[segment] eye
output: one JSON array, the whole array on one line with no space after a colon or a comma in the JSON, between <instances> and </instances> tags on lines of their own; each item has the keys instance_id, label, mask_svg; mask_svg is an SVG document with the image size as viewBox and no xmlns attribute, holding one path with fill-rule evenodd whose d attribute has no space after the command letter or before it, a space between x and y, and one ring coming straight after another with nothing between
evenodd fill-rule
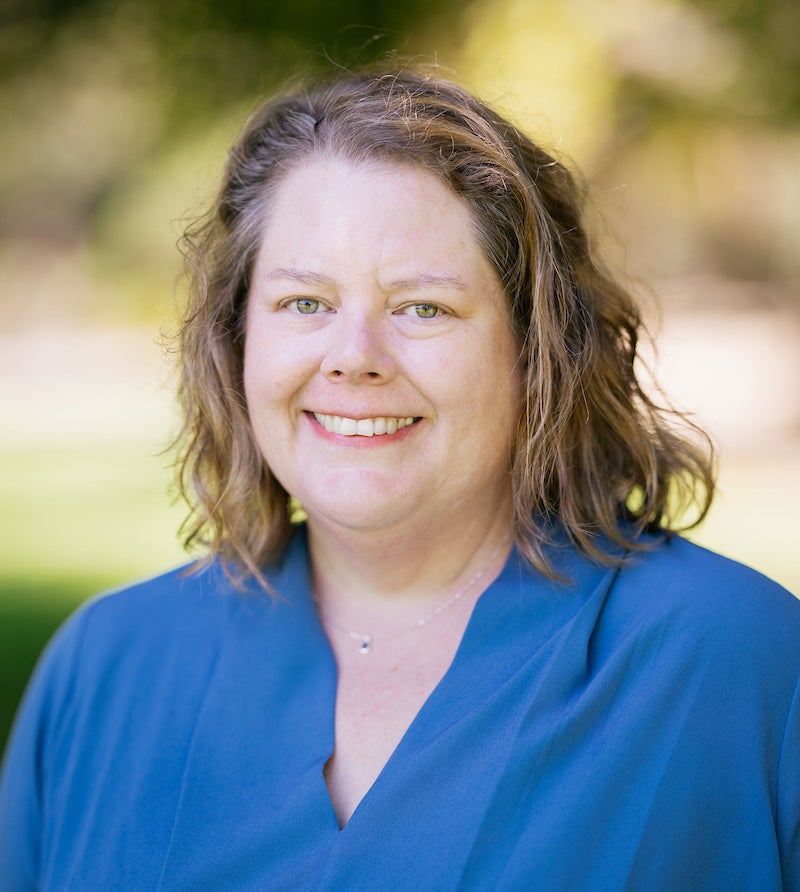
<instances>
[{"instance_id":1,"label":"eye","mask_svg":"<svg viewBox=\"0 0 800 892\"><path fill-rule=\"evenodd\" d=\"M314 314L318 312L321 306L321 302L317 299L308 297L300 297L288 301L283 305L287 308L293 310L298 313L306 315Z\"/></svg>"},{"instance_id":2,"label":"eye","mask_svg":"<svg viewBox=\"0 0 800 892\"><path fill-rule=\"evenodd\" d=\"M416 303L403 308L402 312L408 315L413 315L419 318L426 319L433 318L444 313L438 305L426 303Z\"/></svg>"}]
</instances>

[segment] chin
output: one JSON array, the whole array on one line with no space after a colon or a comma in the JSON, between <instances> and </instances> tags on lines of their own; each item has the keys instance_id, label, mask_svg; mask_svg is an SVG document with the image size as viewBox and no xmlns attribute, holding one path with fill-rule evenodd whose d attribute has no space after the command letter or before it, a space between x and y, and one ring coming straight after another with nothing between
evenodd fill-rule
<instances>
[{"instance_id":1,"label":"chin","mask_svg":"<svg viewBox=\"0 0 800 892\"><path fill-rule=\"evenodd\" d=\"M335 498L329 497L323 500L309 500L303 503L311 527L317 523L329 527L334 526L354 532L377 532L383 530L388 530L401 525L415 513L414 506L408 498L408 491L402 494L376 496L375 491L369 491L359 495L352 493ZM421 499L415 505L421 504Z\"/></svg>"},{"instance_id":2,"label":"chin","mask_svg":"<svg viewBox=\"0 0 800 892\"><path fill-rule=\"evenodd\" d=\"M402 522L403 518L403 512L397 510L397 505L387 506L388 510L376 509L374 498L371 504L366 504L359 502L338 502L334 505L317 505L306 511L311 526L316 522L329 526L333 525L353 531L374 532L384 529L388 529Z\"/></svg>"}]
</instances>

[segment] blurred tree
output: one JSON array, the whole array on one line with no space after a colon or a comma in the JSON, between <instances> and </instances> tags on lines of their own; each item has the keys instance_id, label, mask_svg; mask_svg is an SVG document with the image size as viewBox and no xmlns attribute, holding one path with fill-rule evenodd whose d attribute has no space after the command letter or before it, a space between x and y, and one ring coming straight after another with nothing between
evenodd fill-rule
<instances>
[{"instance_id":1,"label":"blurred tree","mask_svg":"<svg viewBox=\"0 0 800 892\"><path fill-rule=\"evenodd\" d=\"M637 167L667 194L642 189L660 208L624 208L634 234L649 233L654 252L664 246L655 272L691 271L710 258L712 268L747 277L796 276L795 215L787 209L798 181L772 134L796 130L800 121L800 7L796 0L497 0L299 0L292 4L261 0L0 0L0 286L4 295L27 294L26 306L52 313L53 279L59 282L57 312L110 314L158 303L152 295L168 290L176 265L170 222L198 195L197 171L216 163L254 98L300 70L358 65L389 54L437 56L452 65L491 100L534 109L599 182L611 188ZM722 189L709 189L718 156L727 181ZM749 186L741 185L760 157L769 159ZM477 73L492 58L500 75L494 81ZM505 102L509 82L522 103ZM732 210L744 205L757 226ZM660 175L651 173L655 157L664 161Z\"/></svg>"},{"instance_id":2,"label":"blurred tree","mask_svg":"<svg viewBox=\"0 0 800 892\"><path fill-rule=\"evenodd\" d=\"M487 0L469 7L466 32L456 67L467 72L481 93L512 109L522 124L550 144L573 155L588 174L614 232L620 234L626 256L637 257L646 279L687 280L686 298L698 305L728 300L729 289L691 286L696 277L755 282L756 287L735 291L749 304L800 306L800 170L796 164L800 134L800 4L789 0L615 0L599 4L590 0Z\"/></svg>"},{"instance_id":3,"label":"blurred tree","mask_svg":"<svg viewBox=\"0 0 800 892\"><path fill-rule=\"evenodd\" d=\"M779 121L797 121L800 116L800 5L794 0L695 0L695 5L736 36L745 49L749 88L744 90L743 100L750 104L750 112Z\"/></svg>"},{"instance_id":4,"label":"blurred tree","mask_svg":"<svg viewBox=\"0 0 800 892\"><path fill-rule=\"evenodd\" d=\"M253 99L290 75L335 65L354 66L394 52L411 55L424 46L415 36L456 14L460 0L299 0L291 4L259 0L0 0L0 289L4 296L6 322L19 313L115 316L153 299L154 287L167 292L175 266L174 237L167 221L179 215L196 193L197 172L231 136ZM51 271L57 270L61 300L53 302ZM24 310L9 297L24 292L28 297Z\"/></svg>"},{"instance_id":5,"label":"blurred tree","mask_svg":"<svg viewBox=\"0 0 800 892\"><path fill-rule=\"evenodd\" d=\"M208 110L269 85L274 79L296 70L304 53L307 68L330 59L343 66L364 63L391 50L407 50L410 37L435 19L454 14L462 3L457 0L342 0L297 0L291 4L268 0L229 0L223 4L212 0L64 0L7 0L3 18L4 38L0 44L1 71L4 77L44 65L67 33L93 33L99 42L126 29L134 39L147 42L163 90L175 96L183 113Z\"/></svg>"}]
</instances>

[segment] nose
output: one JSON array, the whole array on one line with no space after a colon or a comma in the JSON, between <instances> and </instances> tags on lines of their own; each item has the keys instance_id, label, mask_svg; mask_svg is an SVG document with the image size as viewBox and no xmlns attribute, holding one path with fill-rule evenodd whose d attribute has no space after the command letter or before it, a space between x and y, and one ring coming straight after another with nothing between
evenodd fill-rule
<instances>
[{"instance_id":1,"label":"nose","mask_svg":"<svg viewBox=\"0 0 800 892\"><path fill-rule=\"evenodd\" d=\"M340 380L352 383L384 383L392 378L396 372L395 364L388 347L387 336L382 319L340 313L329 330L331 338L320 368L323 375L332 380Z\"/></svg>"}]
</instances>

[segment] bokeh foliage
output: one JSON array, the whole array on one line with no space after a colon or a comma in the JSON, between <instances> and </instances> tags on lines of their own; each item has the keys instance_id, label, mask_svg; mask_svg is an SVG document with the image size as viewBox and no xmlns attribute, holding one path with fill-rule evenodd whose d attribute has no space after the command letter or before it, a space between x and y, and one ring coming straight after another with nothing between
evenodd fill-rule
<instances>
[{"instance_id":1,"label":"bokeh foliage","mask_svg":"<svg viewBox=\"0 0 800 892\"><path fill-rule=\"evenodd\" d=\"M349 67L393 55L418 56L450 65L483 94L530 116L524 122L577 158L602 190L627 182L634 202L620 210L623 238L657 276L704 273L795 282L800 278L800 245L788 210L798 179L789 169L800 135L800 5L790 0L559 0L336 0L301 0L293 5L269 0L66 0L4 0L0 33L0 271L7 293L24 290L30 310L86 318L153 317L177 268L174 243L182 212L204 203L227 145L255 98L299 71ZM26 271L32 256L48 258L47 268L64 267L66 300L47 304L48 285ZM668 209L665 218L652 220L639 195ZM0 320L13 321L24 310L4 299ZM744 202L754 217L753 226L730 211ZM648 172L637 156L657 160ZM641 181L628 178L632 167L641 174ZM669 195L657 195L660 179Z\"/></svg>"}]
</instances>

